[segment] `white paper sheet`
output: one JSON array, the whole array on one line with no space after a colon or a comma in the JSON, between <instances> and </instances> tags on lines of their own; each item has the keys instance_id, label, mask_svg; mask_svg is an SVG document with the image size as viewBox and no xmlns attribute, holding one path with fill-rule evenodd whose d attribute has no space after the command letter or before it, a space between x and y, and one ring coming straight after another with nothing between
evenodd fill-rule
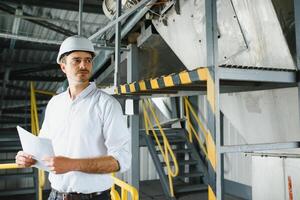
<instances>
[{"instance_id":1,"label":"white paper sheet","mask_svg":"<svg viewBox=\"0 0 300 200\"><path fill-rule=\"evenodd\" d=\"M27 131L21 127L17 126L18 133L20 138L21 144L24 152L29 154L33 156L33 158L37 161L35 165L32 166L37 168L42 169L49 172L50 171L48 167L46 166L42 160L44 157L51 156L55 156L51 140L44 138L40 138Z\"/></svg>"}]
</instances>

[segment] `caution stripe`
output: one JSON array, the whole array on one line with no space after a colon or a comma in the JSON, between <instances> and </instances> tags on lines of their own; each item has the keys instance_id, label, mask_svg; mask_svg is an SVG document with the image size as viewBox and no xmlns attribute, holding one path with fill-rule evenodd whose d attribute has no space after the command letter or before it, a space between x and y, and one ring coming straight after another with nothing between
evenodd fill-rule
<instances>
[{"instance_id":1,"label":"caution stripe","mask_svg":"<svg viewBox=\"0 0 300 200\"><path fill-rule=\"evenodd\" d=\"M207 68L206 70L202 70L198 71L198 73L201 77L205 77L207 80L207 100L209 105L208 114L211 118L208 119L208 129L209 127L208 133L206 136L206 141L208 156L208 172L209 176L208 185L209 183L208 198L210 200L215 200L216 198L216 163L217 165L216 156L216 151L215 136L214 132L215 128L214 126L215 110L215 85L214 80L211 74Z\"/></svg>"},{"instance_id":2,"label":"caution stripe","mask_svg":"<svg viewBox=\"0 0 300 200\"><path fill-rule=\"evenodd\" d=\"M214 191L213 190L209 185L208 188L208 200L216 200L216 196Z\"/></svg>"},{"instance_id":3,"label":"caution stripe","mask_svg":"<svg viewBox=\"0 0 300 200\"><path fill-rule=\"evenodd\" d=\"M147 80L139 80L141 81L121 85L118 87L117 92L119 94L128 94L138 92L142 92L172 87L188 84L195 83L193 82L206 81L207 79L207 73L208 69L206 68L201 67L191 71L186 71L186 70L176 74L172 74L151 79Z\"/></svg>"},{"instance_id":4,"label":"caution stripe","mask_svg":"<svg viewBox=\"0 0 300 200\"><path fill-rule=\"evenodd\" d=\"M174 83L171 75L168 76L164 77L163 76L163 80L164 82L166 87L170 87L174 86Z\"/></svg>"},{"instance_id":5,"label":"caution stripe","mask_svg":"<svg viewBox=\"0 0 300 200\"><path fill-rule=\"evenodd\" d=\"M179 74L180 80L182 84L187 84L191 83L191 78L190 80L189 72L180 72Z\"/></svg>"}]
</instances>

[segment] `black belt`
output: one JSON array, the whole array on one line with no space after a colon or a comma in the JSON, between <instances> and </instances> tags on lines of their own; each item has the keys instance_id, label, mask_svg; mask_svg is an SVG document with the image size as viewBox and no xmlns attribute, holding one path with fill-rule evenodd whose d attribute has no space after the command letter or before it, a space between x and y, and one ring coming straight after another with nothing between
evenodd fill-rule
<instances>
[{"instance_id":1,"label":"black belt","mask_svg":"<svg viewBox=\"0 0 300 200\"><path fill-rule=\"evenodd\" d=\"M88 193L90 194L78 193L74 192L68 193L60 192L54 189L52 189L51 193L53 194L49 194L55 196L56 199L69 200L87 200L95 198L93 197L98 197L100 199L104 198L106 199L110 199L110 189L100 192Z\"/></svg>"}]
</instances>

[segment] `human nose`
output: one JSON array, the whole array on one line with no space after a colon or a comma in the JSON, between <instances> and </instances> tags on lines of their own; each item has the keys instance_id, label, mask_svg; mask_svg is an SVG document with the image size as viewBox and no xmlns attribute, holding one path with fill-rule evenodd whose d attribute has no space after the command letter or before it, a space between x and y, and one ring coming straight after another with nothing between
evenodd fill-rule
<instances>
[{"instance_id":1,"label":"human nose","mask_svg":"<svg viewBox=\"0 0 300 200\"><path fill-rule=\"evenodd\" d=\"M89 65L92 63L88 60L82 59L79 65L80 68L87 68L85 67Z\"/></svg>"}]
</instances>

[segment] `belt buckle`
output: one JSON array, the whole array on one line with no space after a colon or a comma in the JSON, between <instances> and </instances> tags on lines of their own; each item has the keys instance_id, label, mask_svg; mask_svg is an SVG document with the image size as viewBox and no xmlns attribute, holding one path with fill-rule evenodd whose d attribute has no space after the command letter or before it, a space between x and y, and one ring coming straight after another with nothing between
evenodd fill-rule
<instances>
[{"instance_id":1,"label":"belt buckle","mask_svg":"<svg viewBox=\"0 0 300 200\"><path fill-rule=\"evenodd\" d=\"M68 200L68 194L64 193L62 194L63 200Z\"/></svg>"}]
</instances>

